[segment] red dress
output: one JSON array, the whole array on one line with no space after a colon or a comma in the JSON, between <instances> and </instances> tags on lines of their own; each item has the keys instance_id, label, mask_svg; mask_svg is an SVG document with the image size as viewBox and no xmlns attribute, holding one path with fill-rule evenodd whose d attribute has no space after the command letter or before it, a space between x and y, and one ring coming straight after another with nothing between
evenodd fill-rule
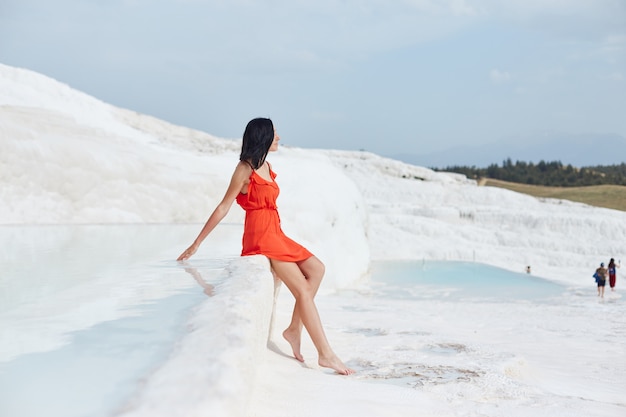
<instances>
[{"instance_id":1,"label":"red dress","mask_svg":"<svg viewBox=\"0 0 626 417\"><path fill-rule=\"evenodd\" d=\"M279 194L279 187L274 180L276 175L270 168L269 172L273 181L267 181L253 170L250 176L247 194L238 194L236 201L246 212L244 225L242 256L262 254L271 259L294 262L301 261L314 255L308 250L285 235L281 228L279 215L277 210L276 201Z\"/></svg>"}]
</instances>

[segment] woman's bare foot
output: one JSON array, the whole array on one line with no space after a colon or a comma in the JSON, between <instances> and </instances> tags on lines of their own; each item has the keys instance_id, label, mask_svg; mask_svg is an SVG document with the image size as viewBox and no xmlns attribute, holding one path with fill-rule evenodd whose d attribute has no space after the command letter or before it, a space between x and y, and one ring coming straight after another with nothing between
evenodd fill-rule
<instances>
[{"instance_id":1,"label":"woman's bare foot","mask_svg":"<svg viewBox=\"0 0 626 417\"><path fill-rule=\"evenodd\" d=\"M283 337L288 341L292 348L294 358L301 362L304 362L304 359L302 355L300 350L301 346L301 333L293 331L291 331L288 329L283 332Z\"/></svg>"},{"instance_id":2,"label":"woman's bare foot","mask_svg":"<svg viewBox=\"0 0 626 417\"><path fill-rule=\"evenodd\" d=\"M334 370L338 373L342 375L351 375L357 372L345 366L341 360L337 356L333 356L329 358L325 358L319 357L318 364L323 367L330 368Z\"/></svg>"}]
</instances>

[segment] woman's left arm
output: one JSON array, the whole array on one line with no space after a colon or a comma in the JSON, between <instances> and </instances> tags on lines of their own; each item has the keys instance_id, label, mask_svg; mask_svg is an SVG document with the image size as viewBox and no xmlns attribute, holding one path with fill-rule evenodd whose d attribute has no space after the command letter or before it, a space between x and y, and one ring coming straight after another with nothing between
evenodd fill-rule
<instances>
[{"instance_id":1,"label":"woman's left arm","mask_svg":"<svg viewBox=\"0 0 626 417\"><path fill-rule=\"evenodd\" d=\"M228 213L237 196L241 191L245 184L249 181L249 177L252 170L250 166L240 161L233 174L228 188L221 202L216 207L210 216L192 245L181 254L177 259L179 261L185 260L192 256L197 250L203 241Z\"/></svg>"}]
</instances>

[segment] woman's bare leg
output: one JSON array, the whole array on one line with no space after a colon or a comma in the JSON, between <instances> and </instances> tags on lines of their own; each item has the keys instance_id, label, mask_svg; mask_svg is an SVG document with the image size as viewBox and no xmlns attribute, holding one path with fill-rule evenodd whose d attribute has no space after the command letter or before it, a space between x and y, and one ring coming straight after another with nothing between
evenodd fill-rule
<instances>
[{"instance_id":1,"label":"woman's bare leg","mask_svg":"<svg viewBox=\"0 0 626 417\"><path fill-rule=\"evenodd\" d=\"M323 263L317 258L314 256L304 261L298 262L297 264L300 270L310 285L313 292L313 298L316 295L321 283L325 270ZM305 361L301 353L301 337L303 324L298 310L294 304L294 306L291 323L283 333L283 337L289 342L292 348L294 357L301 362Z\"/></svg>"},{"instance_id":2,"label":"woman's bare leg","mask_svg":"<svg viewBox=\"0 0 626 417\"><path fill-rule=\"evenodd\" d=\"M313 299L314 295L317 290L313 284L306 279L300 268L296 263L280 261L271 259L270 262L276 274L285 284L296 299L296 306L297 314L307 330L318 352L318 364L323 367L327 367L333 369L340 374L347 375L354 373L353 370L345 366L332 350L325 335L318 312Z\"/></svg>"}]
</instances>

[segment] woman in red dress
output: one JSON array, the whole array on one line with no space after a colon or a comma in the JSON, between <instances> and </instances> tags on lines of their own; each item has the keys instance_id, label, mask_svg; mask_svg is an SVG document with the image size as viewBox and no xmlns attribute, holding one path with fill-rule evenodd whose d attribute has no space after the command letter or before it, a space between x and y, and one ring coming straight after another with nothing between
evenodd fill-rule
<instances>
[{"instance_id":1,"label":"woman in red dress","mask_svg":"<svg viewBox=\"0 0 626 417\"><path fill-rule=\"evenodd\" d=\"M276 175L266 160L267 153L278 149L279 138L270 119L258 118L250 121L246 127L243 137L240 161L236 167L224 197L214 210L192 245L179 256L178 261L186 260L195 253L202 242L227 214L234 200L246 211L244 227L242 256L261 254L268 258L273 272L288 288L294 296L296 301L290 325L283 333L283 337L290 343L295 358L300 361L304 361L300 351L302 325L306 328L318 352L318 362L320 366L330 368L343 375L350 375L355 372L344 365L331 348L324 332L314 299L322 280L325 268L322 262L304 247L287 237L282 231L276 205L279 189L275 179Z\"/></svg>"}]
</instances>

